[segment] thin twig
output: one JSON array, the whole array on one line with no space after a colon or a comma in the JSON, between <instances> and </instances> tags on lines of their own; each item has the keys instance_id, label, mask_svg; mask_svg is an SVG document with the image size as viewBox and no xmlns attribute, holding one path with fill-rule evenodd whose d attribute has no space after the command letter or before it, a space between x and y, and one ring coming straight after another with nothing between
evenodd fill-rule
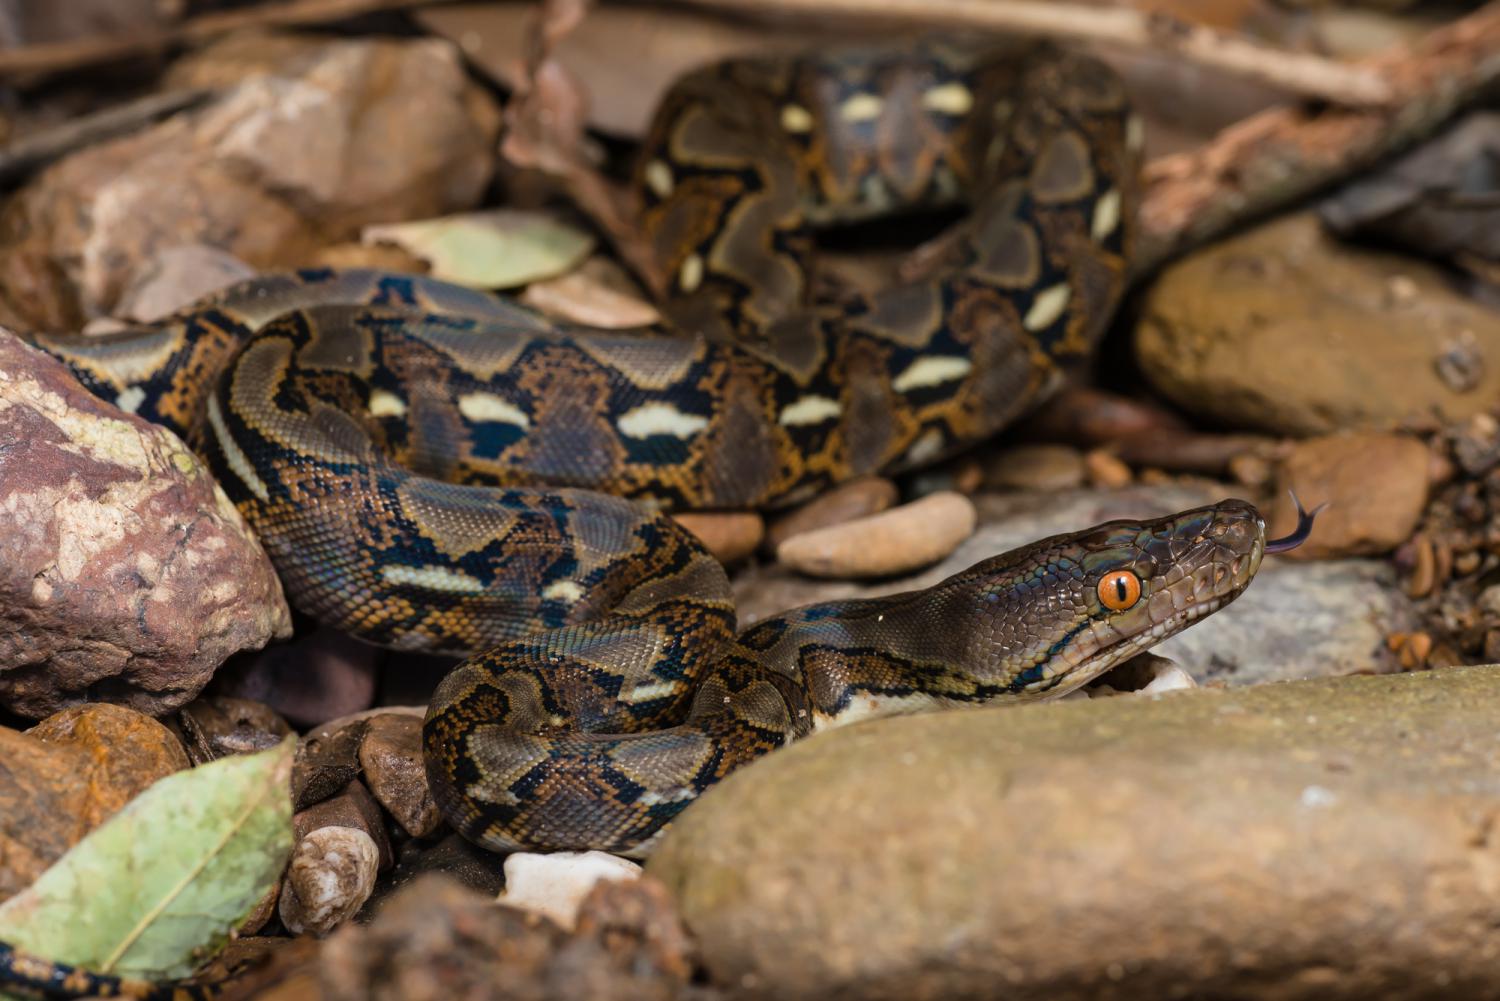
<instances>
[{"instance_id":1,"label":"thin twig","mask_svg":"<svg viewBox=\"0 0 1500 1001\"><path fill-rule=\"evenodd\" d=\"M128 133L167 116L195 106L206 100L213 92L205 88L153 94L65 122L0 148L0 188L9 187L45 165L79 148Z\"/></svg>"},{"instance_id":2,"label":"thin twig","mask_svg":"<svg viewBox=\"0 0 1500 1001\"><path fill-rule=\"evenodd\" d=\"M434 5L447 0L289 0L281 3L202 15L164 29L118 37L96 38L28 46L0 52L0 79L30 76L113 62L157 53L179 45L204 41L245 28L304 25L333 22L372 13Z\"/></svg>"},{"instance_id":3,"label":"thin twig","mask_svg":"<svg viewBox=\"0 0 1500 1001\"><path fill-rule=\"evenodd\" d=\"M1480 9L1431 33L1410 47L1401 47L1360 63L1389 81L1395 96L1389 108L1373 109L1275 107L1240 121L1197 150L1158 159L1147 165L1141 218L1142 237L1135 264L1136 276L1148 273L1167 260L1247 222L1285 207L1429 136L1458 111L1487 94L1500 78L1500 0L1494 0Z\"/></svg>"},{"instance_id":4,"label":"thin twig","mask_svg":"<svg viewBox=\"0 0 1500 1001\"><path fill-rule=\"evenodd\" d=\"M1308 54L1288 52L1229 35L1161 13L1148 13L1125 7L1108 8L1031 0L684 0L695 6L757 15L778 14L837 16L888 21L913 21L925 26L974 28L1027 33L1179 54L1204 65L1263 80L1298 94L1356 106L1382 105L1392 97L1390 85L1372 70Z\"/></svg>"}]
</instances>

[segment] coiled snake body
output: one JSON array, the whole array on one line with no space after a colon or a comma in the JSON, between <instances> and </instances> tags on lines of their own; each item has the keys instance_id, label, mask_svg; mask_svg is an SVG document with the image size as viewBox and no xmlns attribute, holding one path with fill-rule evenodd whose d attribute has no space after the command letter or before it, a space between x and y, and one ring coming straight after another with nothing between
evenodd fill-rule
<instances>
[{"instance_id":1,"label":"coiled snake body","mask_svg":"<svg viewBox=\"0 0 1500 1001\"><path fill-rule=\"evenodd\" d=\"M688 533L656 510L788 504L853 475L922 465L994 432L1046 395L1064 365L1086 358L1121 293L1131 238L1139 131L1115 77L1094 61L1041 46L989 51L931 42L905 52L861 50L807 59L735 62L688 76L666 98L639 169L643 227L668 277L667 328L623 334L558 326L511 303L425 279L364 272L313 272L259 279L153 328L92 340L39 338L96 392L193 438L270 553L294 605L325 622L392 647L476 653L440 684L423 731L430 783L443 812L466 835L493 849L596 848L643 855L673 816L731 769L812 730L872 714L1063 693L1235 596L1255 572L1266 540L1255 509L1236 501L1150 523L1107 526L997 557L922 593L789 612L737 635L725 572ZM829 304L810 298L811 224L959 198L971 208L888 288Z\"/></svg>"}]
</instances>

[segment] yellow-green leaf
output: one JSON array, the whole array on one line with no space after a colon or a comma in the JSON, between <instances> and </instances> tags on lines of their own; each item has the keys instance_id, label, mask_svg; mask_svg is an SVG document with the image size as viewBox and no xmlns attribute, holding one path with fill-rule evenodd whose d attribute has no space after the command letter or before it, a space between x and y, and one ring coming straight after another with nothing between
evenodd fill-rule
<instances>
[{"instance_id":1,"label":"yellow-green leaf","mask_svg":"<svg viewBox=\"0 0 1500 1001\"><path fill-rule=\"evenodd\" d=\"M77 844L24 891L0 905L0 938L39 956L104 973L150 980L181 979L217 950L278 879L292 848L290 774L296 739L289 738L276 747L257 754L224 758L159 780Z\"/></svg>"},{"instance_id":2,"label":"yellow-green leaf","mask_svg":"<svg viewBox=\"0 0 1500 1001\"><path fill-rule=\"evenodd\" d=\"M565 273L577 266L594 247L592 236L545 213L516 210L492 210L403 223L367 227L363 232L364 243L392 243L429 264L433 277L482 289L511 288Z\"/></svg>"}]
</instances>

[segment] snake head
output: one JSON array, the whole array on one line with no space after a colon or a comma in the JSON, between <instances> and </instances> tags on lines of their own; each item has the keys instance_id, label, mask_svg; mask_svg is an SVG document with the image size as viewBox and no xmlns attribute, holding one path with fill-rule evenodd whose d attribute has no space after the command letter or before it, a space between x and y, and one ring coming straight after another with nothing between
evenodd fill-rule
<instances>
[{"instance_id":1,"label":"snake head","mask_svg":"<svg viewBox=\"0 0 1500 1001\"><path fill-rule=\"evenodd\" d=\"M991 646L993 679L1018 698L1053 697L1074 689L1233 601L1251 583L1267 547L1264 522L1256 508L1242 500L1228 500L1155 520L1110 522L1082 532L1050 538L976 566L969 572L982 574L978 613L988 621L987 638Z\"/></svg>"}]
</instances>

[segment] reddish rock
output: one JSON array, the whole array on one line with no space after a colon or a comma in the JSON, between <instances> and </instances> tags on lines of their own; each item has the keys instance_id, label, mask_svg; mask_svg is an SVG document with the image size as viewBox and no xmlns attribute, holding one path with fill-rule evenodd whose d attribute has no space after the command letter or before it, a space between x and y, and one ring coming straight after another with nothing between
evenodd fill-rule
<instances>
[{"instance_id":1,"label":"reddish rock","mask_svg":"<svg viewBox=\"0 0 1500 1001\"><path fill-rule=\"evenodd\" d=\"M24 733L0 727L0 861L0 901L26 887L81 838L157 780L189 766L183 747L171 732L151 718L123 707L92 703L55 714Z\"/></svg>"},{"instance_id":2,"label":"reddish rock","mask_svg":"<svg viewBox=\"0 0 1500 1001\"><path fill-rule=\"evenodd\" d=\"M278 580L261 546L207 470L175 435L95 398L81 387L64 366L0 330L0 659L0 705L34 719L88 699L119 702L154 716L191 701L226 657L290 632L289 614Z\"/></svg>"}]
</instances>

